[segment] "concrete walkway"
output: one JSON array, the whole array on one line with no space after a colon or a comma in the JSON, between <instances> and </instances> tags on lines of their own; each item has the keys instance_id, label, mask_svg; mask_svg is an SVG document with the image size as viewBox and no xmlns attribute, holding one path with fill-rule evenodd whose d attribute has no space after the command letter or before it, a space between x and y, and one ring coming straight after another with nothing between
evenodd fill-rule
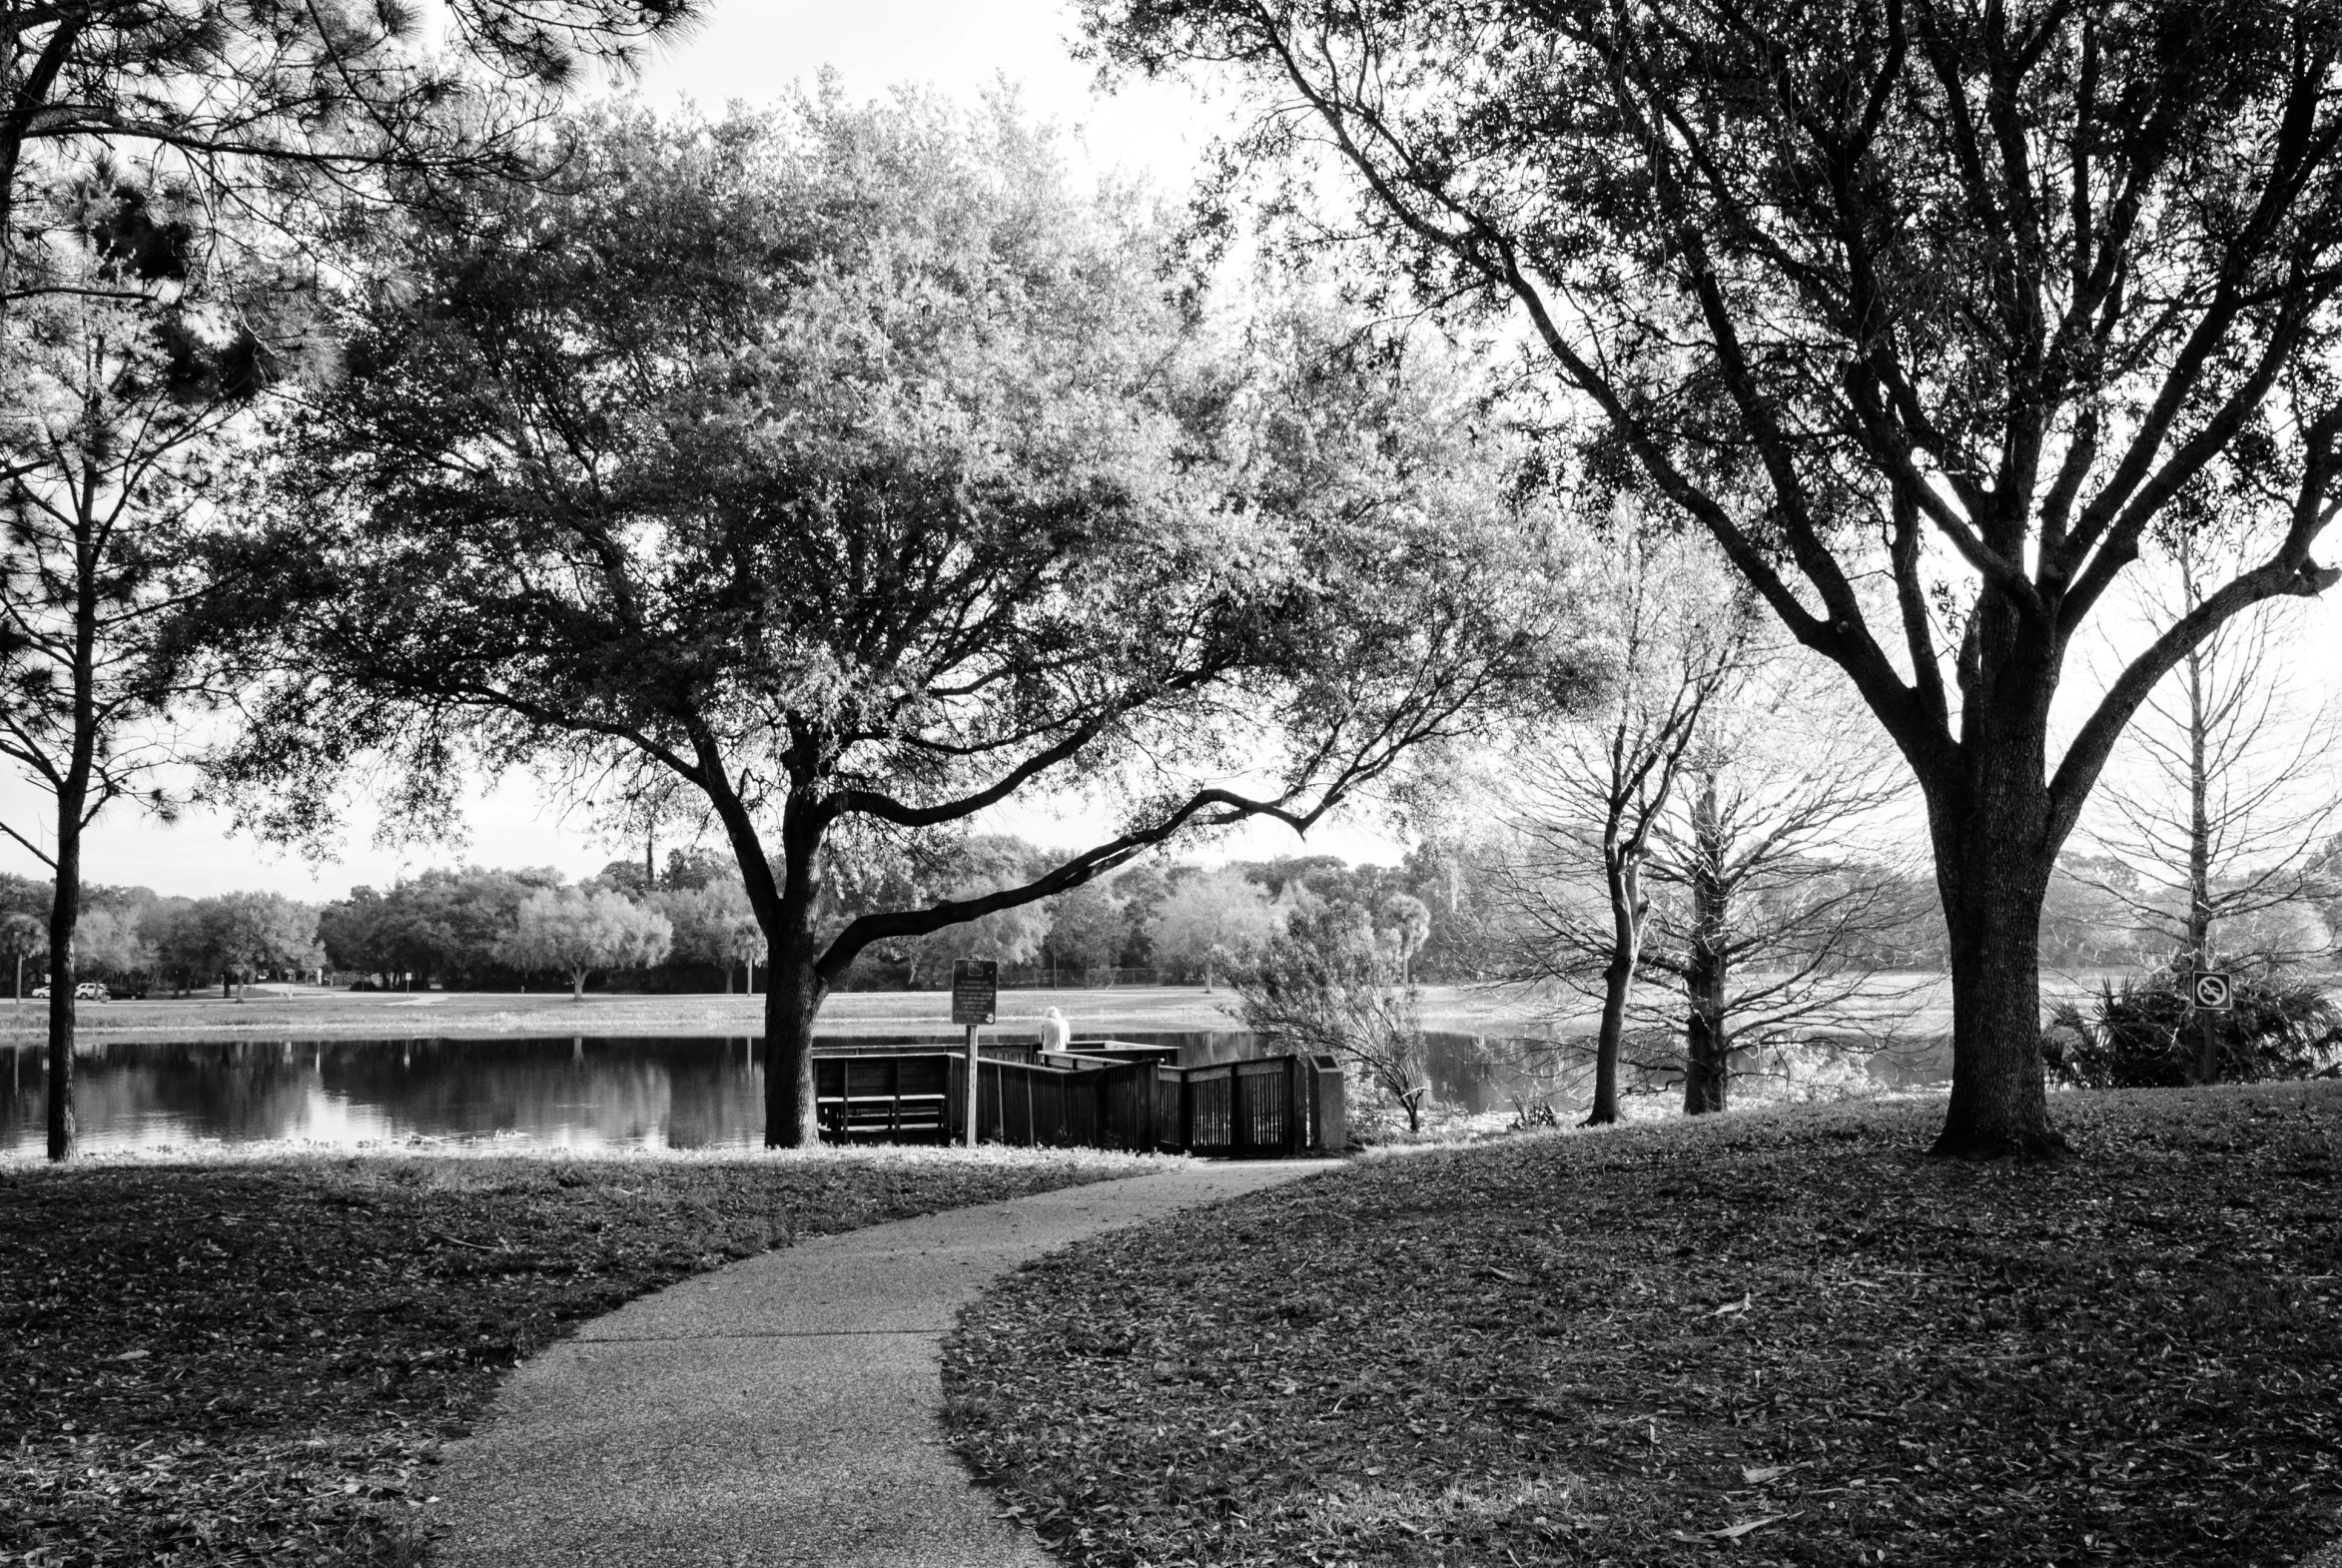
<instances>
[{"instance_id":1,"label":"concrete walkway","mask_svg":"<svg viewBox=\"0 0 2342 1568\"><path fill-rule=\"evenodd\" d=\"M1050 1561L1030 1536L1002 1521L947 1448L940 1427L940 1340L961 1308L994 1278L1024 1260L1109 1229L1271 1186L1333 1166L1332 1161L1202 1165L951 1211L816 1239L697 1275L600 1318L515 1370L476 1437L447 1446L428 1520L441 1568L647 1568L814 1564L837 1568L1043 1568Z\"/></svg>"}]
</instances>

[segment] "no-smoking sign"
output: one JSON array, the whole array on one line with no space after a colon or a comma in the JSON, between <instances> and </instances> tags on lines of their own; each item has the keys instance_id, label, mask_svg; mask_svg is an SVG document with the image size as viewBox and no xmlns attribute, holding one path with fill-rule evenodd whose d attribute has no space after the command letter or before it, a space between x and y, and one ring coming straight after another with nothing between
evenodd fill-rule
<instances>
[{"instance_id":1,"label":"no-smoking sign","mask_svg":"<svg viewBox=\"0 0 2342 1568\"><path fill-rule=\"evenodd\" d=\"M2208 1011L2225 1011L2233 1009L2233 996L2230 976L2227 972L2200 971L2190 974L2190 996L2195 1008Z\"/></svg>"}]
</instances>

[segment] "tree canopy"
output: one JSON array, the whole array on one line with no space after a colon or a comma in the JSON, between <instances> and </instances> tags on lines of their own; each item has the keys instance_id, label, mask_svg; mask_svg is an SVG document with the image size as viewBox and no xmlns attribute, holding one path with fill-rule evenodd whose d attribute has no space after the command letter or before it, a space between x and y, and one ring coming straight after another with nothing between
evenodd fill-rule
<instances>
[{"instance_id":1,"label":"tree canopy","mask_svg":"<svg viewBox=\"0 0 2342 1568\"><path fill-rule=\"evenodd\" d=\"M1237 76L1263 110L1230 164L1281 162L1299 187L1329 168L1359 201L1339 222L1304 190L1290 204L1395 260L1420 300L1517 314L1540 361L1588 421L1588 461L1709 531L1791 634L1840 665L1911 765L1927 801L1953 968L1955 1081L1942 1151L2053 1153L2038 1052L2037 924L2049 872L2119 734L2150 689L2220 622L2272 597L2319 593L2337 579L2310 551L2336 509L2335 288L2342 283L2342 39L2326 7L2086 0L1722 5L1705 0L1345 7L1196 0L1089 0L1090 31L1119 63ZM2243 567L2141 640L2052 756L2050 714L2072 639L2142 551L2225 510L2253 540Z\"/></svg>"},{"instance_id":2,"label":"tree canopy","mask_svg":"<svg viewBox=\"0 0 2342 1568\"><path fill-rule=\"evenodd\" d=\"M1154 213L1126 195L1076 196L1042 137L1001 107L971 123L924 99L865 109L821 99L710 124L612 108L575 125L571 163L547 186L483 188L463 212L417 212L350 309L343 378L297 421L276 492L287 530L231 629L267 628L283 677L259 697L253 742L222 776L265 786L275 829L314 830L349 759L382 754L400 769L409 816L443 811L458 758L666 774L695 791L733 849L776 976L767 1036L782 1043L768 1133L782 1143L809 1138L811 1016L858 953L1065 891L1185 830L1266 814L1299 825L1525 690L1570 690L1550 536L1534 489L1506 486L1481 404L1421 354L1364 347L1303 308L1215 323L1168 260ZM1099 792L1122 807L1121 830L1008 887L859 913L834 934L817 929L832 857L958 836L967 819L1036 786Z\"/></svg>"},{"instance_id":3,"label":"tree canopy","mask_svg":"<svg viewBox=\"0 0 2342 1568\"><path fill-rule=\"evenodd\" d=\"M17 300L75 289L43 266L53 220L37 199L48 184L104 151L143 164L168 164L167 181L203 195L206 240L229 239L249 223L283 232L292 196L306 185L332 193L384 172L515 167L531 147L521 134L547 107L540 90L568 85L585 59L623 61L646 40L690 20L692 0L447 0L427 15L447 25L452 48L433 47L418 7L336 0L286 6L235 0L45 0L0 8L0 316Z\"/></svg>"},{"instance_id":4,"label":"tree canopy","mask_svg":"<svg viewBox=\"0 0 2342 1568\"><path fill-rule=\"evenodd\" d=\"M588 886L579 888L546 888L531 893L516 909L513 928L497 945L496 956L517 970L558 972L570 979L573 999L581 998L586 978L596 970L642 967L659 962L669 950L674 930L665 914L638 904L613 891Z\"/></svg>"}]
</instances>

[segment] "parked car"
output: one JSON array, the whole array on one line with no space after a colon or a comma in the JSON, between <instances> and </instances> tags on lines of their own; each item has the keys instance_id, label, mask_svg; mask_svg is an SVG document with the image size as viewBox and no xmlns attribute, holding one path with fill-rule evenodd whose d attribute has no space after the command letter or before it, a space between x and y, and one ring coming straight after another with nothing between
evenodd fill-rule
<instances>
[{"instance_id":1,"label":"parked car","mask_svg":"<svg viewBox=\"0 0 2342 1568\"><path fill-rule=\"evenodd\" d=\"M76 1000L87 1001L110 1002L111 998L109 990L103 983L85 982L77 985L75 991Z\"/></svg>"},{"instance_id":2,"label":"parked car","mask_svg":"<svg viewBox=\"0 0 2342 1568\"><path fill-rule=\"evenodd\" d=\"M32 999L46 999L50 997L52 991L48 985L43 984L35 987L29 994Z\"/></svg>"}]
</instances>

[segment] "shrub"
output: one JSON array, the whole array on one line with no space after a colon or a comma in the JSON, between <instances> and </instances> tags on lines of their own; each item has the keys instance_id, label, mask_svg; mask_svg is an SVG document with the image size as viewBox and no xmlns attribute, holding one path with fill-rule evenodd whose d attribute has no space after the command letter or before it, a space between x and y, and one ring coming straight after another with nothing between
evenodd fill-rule
<instances>
[{"instance_id":1,"label":"shrub","mask_svg":"<svg viewBox=\"0 0 2342 1568\"><path fill-rule=\"evenodd\" d=\"M2162 970L2115 985L2106 981L2088 1002L2056 1004L2042 1042L2048 1068L2059 1082L2082 1088L2180 1087L2197 1081L2198 1023L2184 993L2186 972ZM2236 974L2233 1011L2213 1015L2215 1080L2237 1082L2310 1077L2333 1064L2342 1045L2342 1015L2320 986L2294 973Z\"/></svg>"},{"instance_id":2,"label":"shrub","mask_svg":"<svg viewBox=\"0 0 2342 1568\"><path fill-rule=\"evenodd\" d=\"M1403 1113L1410 1134L1419 1132L1430 1085L1415 989L1401 980L1390 960L1378 950L1365 911L1351 904L1330 902L1295 908L1285 927L1236 978L1245 1026L1277 1046L1307 1054L1326 1053L1338 1059L1358 1096L1353 1104L1365 1113Z\"/></svg>"}]
</instances>

